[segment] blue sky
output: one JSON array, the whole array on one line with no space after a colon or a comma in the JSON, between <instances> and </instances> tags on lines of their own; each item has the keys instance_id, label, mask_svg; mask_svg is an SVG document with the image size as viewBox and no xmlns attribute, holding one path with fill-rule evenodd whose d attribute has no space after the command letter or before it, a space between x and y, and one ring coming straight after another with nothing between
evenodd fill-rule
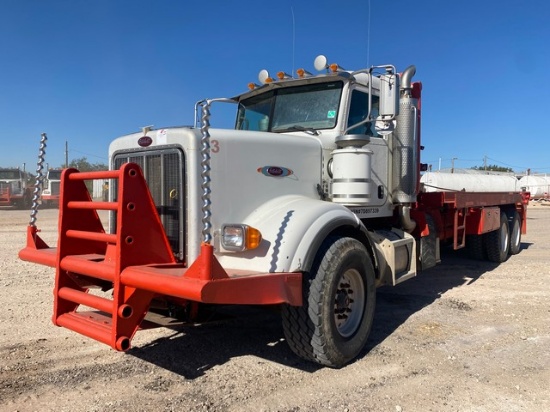
<instances>
[{"instance_id":1,"label":"blue sky","mask_svg":"<svg viewBox=\"0 0 550 412\"><path fill-rule=\"evenodd\" d=\"M290 72L301 67L313 72L313 60L319 53L350 71L378 64L394 64L400 72L412 63L418 68L415 80L423 81L422 161L433 165L433 169L449 167L455 157L455 167L468 168L488 162L520 171L530 168L535 172L550 173L550 135L546 121L550 114L550 101L547 90L550 67L550 3L546 0L465 0L459 1L441 0L411 1L363 0L302 2L287 0L275 2L241 1L127 0L0 0L0 53L2 64L0 72L0 167L27 165L26 170L35 171L40 133L48 133L46 160L51 167L64 164L66 140L69 146L69 160L86 156L91 163L107 163L109 141L147 125L158 127L193 124L195 102L204 98L230 97L245 91L261 69ZM229 120L220 113L211 124L225 126Z\"/></svg>"}]
</instances>

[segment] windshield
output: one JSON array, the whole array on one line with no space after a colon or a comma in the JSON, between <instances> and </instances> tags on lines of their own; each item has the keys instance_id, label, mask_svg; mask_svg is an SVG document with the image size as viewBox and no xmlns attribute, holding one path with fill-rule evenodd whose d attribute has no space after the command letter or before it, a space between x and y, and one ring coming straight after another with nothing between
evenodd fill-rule
<instances>
[{"instance_id":1,"label":"windshield","mask_svg":"<svg viewBox=\"0 0 550 412\"><path fill-rule=\"evenodd\" d=\"M340 81L327 83L313 84L277 89L243 100L239 106L236 128L238 130L251 130L281 132L309 129L333 129L336 125L343 83Z\"/></svg>"},{"instance_id":2,"label":"windshield","mask_svg":"<svg viewBox=\"0 0 550 412\"><path fill-rule=\"evenodd\" d=\"M20 171L18 170L0 170L0 179L6 179L4 180L13 179L20 179Z\"/></svg>"},{"instance_id":3,"label":"windshield","mask_svg":"<svg viewBox=\"0 0 550 412\"><path fill-rule=\"evenodd\" d=\"M48 171L48 180L60 180L61 178L61 170L52 170Z\"/></svg>"}]
</instances>

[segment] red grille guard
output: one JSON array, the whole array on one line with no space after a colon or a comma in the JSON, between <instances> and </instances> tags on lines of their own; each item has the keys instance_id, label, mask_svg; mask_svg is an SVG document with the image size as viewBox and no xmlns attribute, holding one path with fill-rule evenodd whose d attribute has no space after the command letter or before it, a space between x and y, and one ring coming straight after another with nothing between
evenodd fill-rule
<instances>
[{"instance_id":1,"label":"red grille guard","mask_svg":"<svg viewBox=\"0 0 550 412\"><path fill-rule=\"evenodd\" d=\"M54 292L54 324L68 328L123 351L129 349L131 340L148 311L152 299L161 295L201 303L266 305L284 303L296 306L302 305L301 273L248 273L223 269L215 256L211 245L202 243L200 255L190 266L176 262L141 170L137 164L126 163L118 171L80 172L74 169L67 169L62 172L59 217L59 231L58 246L52 249L39 237L37 226L30 225L27 229L27 246L19 252L20 259L56 268L56 278ZM117 202L93 202L84 181L96 179L119 179ZM106 233L96 210L117 211L117 234ZM112 300L89 292L96 287L103 287L112 286Z\"/></svg>"},{"instance_id":2,"label":"red grille guard","mask_svg":"<svg viewBox=\"0 0 550 412\"><path fill-rule=\"evenodd\" d=\"M12 199L11 190L9 186L5 187L0 187L0 206L11 206L12 202Z\"/></svg>"}]
</instances>

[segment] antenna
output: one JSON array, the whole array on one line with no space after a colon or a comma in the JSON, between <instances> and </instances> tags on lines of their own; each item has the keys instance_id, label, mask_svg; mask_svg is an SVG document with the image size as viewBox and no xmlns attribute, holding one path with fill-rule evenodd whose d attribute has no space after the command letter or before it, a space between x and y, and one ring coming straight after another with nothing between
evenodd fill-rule
<instances>
[{"instance_id":1,"label":"antenna","mask_svg":"<svg viewBox=\"0 0 550 412\"><path fill-rule=\"evenodd\" d=\"M295 19L293 7L291 5L292 21L292 69L291 74L294 78L295 57Z\"/></svg>"},{"instance_id":2,"label":"antenna","mask_svg":"<svg viewBox=\"0 0 550 412\"><path fill-rule=\"evenodd\" d=\"M366 67L369 67L370 53L370 36L371 16L371 2L372 1L368 0L368 15L367 34L367 63Z\"/></svg>"}]
</instances>

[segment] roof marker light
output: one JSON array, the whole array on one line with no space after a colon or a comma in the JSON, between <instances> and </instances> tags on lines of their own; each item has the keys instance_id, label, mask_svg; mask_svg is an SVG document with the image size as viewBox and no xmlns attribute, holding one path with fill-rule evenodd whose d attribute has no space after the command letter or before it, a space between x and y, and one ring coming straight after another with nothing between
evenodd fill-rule
<instances>
[{"instance_id":1,"label":"roof marker light","mask_svg":"<svg viewBox=\"0 0 550 412\"><path fill-rule=\"evenodd\" d=\"M312 73L311 73L307 71L302 68L298 69L297 68L296 72L299 78L303 78L312 76Z\"/></svg>"},{"instance_id":2,"label":"roof marker light","mask_svg":"<svg viewBox=\"0 0 550 412\"><path fill-rule=\"evenodd\" d=\"M293 78L290 75L282 71L281 71L277 73L277 78L280 80L288 79Z\"/></svg>"},{"instance_id":3,"label":"roof marker light","mask_svg":"<svg viewBox=\"0 0 550 412\"><path fill-rule=\"evenodd\" d=\"M334 73L338 72L340 68L338 64L334 63L332 64L330 64L329 69Z\"/></svg>"}]
</instances>

